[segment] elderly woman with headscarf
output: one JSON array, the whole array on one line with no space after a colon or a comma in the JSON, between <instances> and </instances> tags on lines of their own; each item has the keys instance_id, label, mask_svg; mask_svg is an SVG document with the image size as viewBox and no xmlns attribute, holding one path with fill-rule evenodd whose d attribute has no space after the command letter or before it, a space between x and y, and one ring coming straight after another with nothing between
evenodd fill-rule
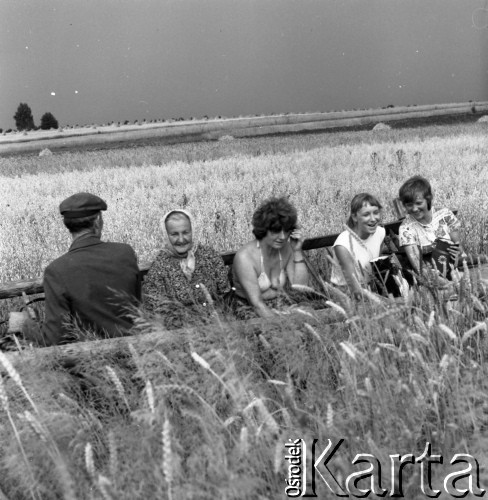
<instances>
[{"instance_id":1,"label":"elderly woman with headscarf","mask_svg":"<svg viewBox=\"0 0 488 500\"><path fill-rule=\"evenodd\" d=\"M163 247L152 264L145 278L143 286L144 304L147 310L160 313L167 310L168 301L177 302L186 306L199 305L203 307L208 307L208 299L201 285L205 286L213 299L220 299L230 288L228 273L221 256L213 249L205 245L197 243L194 219L188 211L180 209L176 209L165 214L161 222L163 241Z\"/></svg>"}]
</instances>

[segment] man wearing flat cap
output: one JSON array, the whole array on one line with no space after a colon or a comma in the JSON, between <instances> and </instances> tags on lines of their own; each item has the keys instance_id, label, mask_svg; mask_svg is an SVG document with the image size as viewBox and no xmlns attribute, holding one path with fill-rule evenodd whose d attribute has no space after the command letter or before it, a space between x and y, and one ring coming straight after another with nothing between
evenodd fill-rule
<instances>
[{"instance_id":1,"label":"man wearing flat cap","mask_svg":"<svg viewBox=\"0 0 488 500\"><path fill-rule=\"evenodd\" d=\"M131 321L127 313L130 306L135 305L140 298L140 281L136 255L131 246L122 243L102 242L100 238L103 226L102 211L107 210L107 204L96 195L81 192L73 195L63 201L59 208L65 225L71 233L72 241L69 251L49 264L45 270L43 283L45 294L45 321L42 328L42 339L39 344L48 345L55 345L73 340L73 326L78 326L89 329L102 337L113 337L125 335L132 325Z\"/></svg>"}]
</instances>

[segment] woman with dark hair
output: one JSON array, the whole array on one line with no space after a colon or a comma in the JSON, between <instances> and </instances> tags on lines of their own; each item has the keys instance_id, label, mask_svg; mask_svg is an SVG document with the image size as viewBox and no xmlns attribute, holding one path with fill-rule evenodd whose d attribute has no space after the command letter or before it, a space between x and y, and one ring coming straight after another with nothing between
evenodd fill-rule
<instances>
[{"instance_id":1,"label":"woman with dark hair","mask_svg":"<svg viewBox=\"0 0 488 500\"><path fill-rule=\"evenodd\" d=\"M371 261L379 257L385 236L385 229L380 225L382 205L374 196L368 193L359 193L352 199L349 218L347 222L347 229L339 235L334 244L335 264L332 270L331 283L345 291L349 290L354 297L361 297L363 287L367 287L373 280L373 271Z\"/></svg>"},{"instance_id":2,"label":"woman with dark hair","mask_svg":"<svg viewBox=\"0 0 488 500\"><path fill-rule=\"evenodd\" d=\"M249 242L239 249L235 256L233 264L233 278L235 290L234 296L237 301L245 305L251 305L260 317L272 317L274 314L271 309L278 302L286 283L308 285L308 271L302 251L302 246L304 239L301 231L297 226L297 213L295 208L285 197L268 199L255 211L252 222L255 239Z\"/></svg>"},{"instance_id":3,"label":"woman with dark hair","mask_svg":"<svg viewBox=\"0 0 488 500\"><path fill-rule=\"evenodd\" d=\"M204 284L213 299L219 299L230 290L228 272L220 255L214 249L198 243L195 223L191 214L182 208L165 213L161 221L163 248L152 264L145 278L143 285L144 305L147 310L160 313L168 313L168 302L177 302L185 306L195 306L208 307L208 297L200 285Z\"/></svg>"},{"instance_id":4,"label":"woman with dark hair","mask_svg":"<svg viewBox=\"0 0 488 500\"><path fill-rule=\"evenodd\" d=\"M436 246L438 252L441 246L446 248L443 262L446 269L446 276L450 276L449 262L455 263L461 250L459 245L460 237L459 231L460 223L454 214L447 208L436 210L432 207L433 195L431 186L428 180L420 176L414 176L406 181L400 188L399 197L406 210L407 214L399 229L399 244L403 248L413 269L420 274L423 261L430 261Z\"/></svg>"}]
</instances>

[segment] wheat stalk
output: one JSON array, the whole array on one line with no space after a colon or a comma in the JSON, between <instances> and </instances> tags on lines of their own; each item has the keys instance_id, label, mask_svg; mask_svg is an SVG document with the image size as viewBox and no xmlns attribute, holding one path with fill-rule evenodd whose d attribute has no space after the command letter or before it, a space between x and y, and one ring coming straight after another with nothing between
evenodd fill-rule
<instances>
[{"instance_id":1,"label":"wheat stalk","mask_svg":"<svg viewBox=\"0 0 488 500\"><path fill-rule=\"evenodd\" d=\"M8 413L10 412L9 407L9 403L7 393L4 385L3 378L0 374L0 401L4 410Z\"/></svg>"},{"instance_id":2,"label":"wheat stalk","mask_svg":"<svg viewBox=\"0 0 488 500\"><path fill-rule=\"evenodd\" d=\"M341 342L339 345L345 352L349 357L355 361L358 360L356 356L358 352L355 346L349 342Z\"/></svg>"},{"instance_id":3,"label":"wheat stalk","mask_svg":"<svg viewBox=\"0 0 488 500\"><path fill-rule=\"evenodd\" d=\"M115 484L117 480L118 462L118 455L117 446L114 433L111 428L108 432L107 437L109 453L109 469L112 480Z\"/></svg>"},{"instance_id":4,"label":"wheat stalk","mask_svg":"<svg viewBox=\"0 0 488 500\"><path fill-rule=\"evenodd\" d=\"M15 438L17 442L27 469L29 474L31 477L30 485L35 484L33 473L28 459L27 458L24 448L22 444L18 430L14 422L10 411L8 398L7 393L5 389L2 377L0 373L0 399L3 408L7 414L8 419L11 426L13 430ZM29 492L33 499L37 498L36 497L35 493L31 486Z\"/></svg>"},{"instance_id":5,"label":"wheat stalk","mask_svg":"<svg viewBox=\"0 0 488 500\"><path fill-rule=\"evenodd\" d=\"M148 405L152 414L155 414L155 401L153 387L151 381L148 379L146 383L145 389L148 403Z\"/></svg>"},{"instance_id":6,"label":"wheat stalk","mask_svg":"<svg viewBox=\"0 0 488 500\"><path fill-rule=\"evenodd\" d=\"M338 312L346 318L348 317L348 315L344 309L342 307L335 303L331 301L327 300L326 303L326 305Z\"/></svg>"},{"instance_id":7,"label":"wheat stalk","mask_svg":"<svg viewBox=\"0 0 488 500\"><path fill-rule=\"evenodd\" d=\"M267 425L273 434L279 434L279 427L276 421L269 411L261 398L257 398L255 397L246 407L243 411L245 413L254 407L256 407L259 415L261 419L261 423L258 428L257 435L259 435L263 427Z\"/></svg>"},{"instance_id":8,"label":"wheat stalk","mask_svg":"<svg viewBox=\"0 0 488 500\"><path fill-rule=\"evenodd\" d=\"M171 428L169 420L166 415L163 424L162 435L163 457L163 473L167 484L168 490L168 496L169 500L172 500L172 493L173 471L172 465L173 463L173 459L171 445Z\"/></svg>"},{"instance_id":9,"label":"wheat stalk","mask_svg":"<svg viewBox=\"0 0 488 500\"><path fill-rule=\"evenodd\" d=\"M487 331L487 327L486 323L482 322L479 322L479 323L465 332L462 337L461 342L463 344L473 335L478 332L485 332Z\"/></svg>"},{"instance_id":10,"label":"wheat stalk","mask_svg":"<svg viewBox=\"0 0 488 500\"><path fill-rule=\"evenodd\" d=\"M98 478L97 485L100 492L104 500L116 500L116 498L115 494L112 490L112 485L109 479L103 475L99 475Z\"/></svg>"},{"instance_id":11,"label":"wheat stalk","mask_svg":"<svg viewBox=\"0 0 488 500\"><path fill-rule=\"evenodd\" d=\"M26 398L29 402L36 413L39 413L38 409L29 395L23 384L20 376L4 353L0 351L0 362L11 378L22 391Z\"/></svg>"},{"instance_id":12,"label":"wheat stalk","mask_svg":"<svg viewBox=\"0 0 488 500\"><path fill-rule=\"evenodd\" d=\"M240 431L239 440L239 454L242 458L243 457L247 455L249 451L249 434L247 426L243 426Z\"/></svg>"},{"instance_id":13,"label":"wheat stalk","mask_svg":"<svg viewBox=\"0 0 488 500\"><path fill-rule=\"evenodd\" d=\"M125 391L121 382L118 376L113 368L107 365L105 367L107 372L117 391L120 397L124 402L126 406L129 410L130 412L130 407L128 401L126 397Z\"/></svg>"},{"instance_id":14,"label":"wheat stalk","mask_svg":"<svg viewBox=\"0 0 488 500\"><path fill-rule=\"evenodd\" d=\"M49 437L46 431L42 426L38 420L28 411L24 411L24 416L25 418L39 438L42 441L46 444L49 444Z\"/></svg>"},{"instance_id":15,"label":"wheat stalk","mask_svg":"<svg viewBox=\"0 0 488 500\"><path fill-rule=\"evenodd\" d=\"M137 368L139 372L139 376L141 376L141 378L146 378L146 376L143 363L141 357L137 351L132 343L128 343L128 348L133 358Z\"/></svg>"},{"instance_id":16,"label":"wheat stalk","mask_svg":"<svg viewBox=\"0 0 488 500\"><path fill-rule=\"evenodd\" d=\"M284 463L283 460L284 456L283 452L284 446L283 442L278 438L275 445L273 464L273 470L275 474L278 474L283 467Z\"/></svg>"},{"instance_id":17,"label":"wheat stalk","mask_svg":"<svg viewBox=\"0 0 488 500\"><path fill-rule=\"evenodd\" d=\"M215 377L229 393L237 401L237 395L235 390L228 384L226 384L222 377L213 370L208 362L194 351L192 351L191 356L194 360L196 362Z\"/></svg>"},{"instance_id":18,"label":"wheat stalk","mask_svg":"<svg viewBox=\"0 0 488 500\"><path fill-rule=\"evenodd\" d=\"M211 371L212 371L209 363L203 358L195 352L191 352L191 356L194 360L195 361L206 370Z\"/></svg>"},{"instance_id":19,"label":"wheat stalk","mask_svg":"<svg viewBox=\"0 0 488 500\"><path fill-rule=\"evenodd\" d=\"M309 323L304 323L304 327L317 339L324 349L326 352L326 349L325 344L324 344L322 339L316 329L312 327Z\"/></svg>"},{"instance_id":20,"label":"wheat stalk","mask_svg":"<svg viewBox=\"0 0 488 500\"><path fill-rule=\"evenodd\" d=\"M327 406L326 423L326 427L328 430L332 429L332 428L334 424L334 412L331 403L328 403Z\"/></svg>"},{"instance_id":21,"label":"wheat stalk","mask_svg":"<svg viewBox=\"0 0 488 500\"><path fill-rule=\"evenodd\" d=\"M53 461L60 478L60 483L64 493L64 498L67 500L76 500L75 490L73 482L65 461L62 457L56 444L49 432L37 419L37 418L28 411L25 411L23 415L40 440L44 443L47 450Z\"/></svg>"},{"instance_id":22,"label":"wheat stalk","mask_svg":"<svg viewBox=\"0 0 488 500\"><path fill-rule=\"evenodd\" d=\"M447 325L443 324L439 324L438 327L441 331L447 335L451 340L455 341L459 340L458 337Z\"/></svg>"},{"instance_id":23,"label":"wheat stalk","mask_svg":"<svg viewBox=\"0 0 488 500\"><path fill-rule=\"evenodd\" d=\"M92 481L95 481L95 477L96 473L94 462L93 451L92 446L90 442L87 442L85 446L85 466L88 473Z\"/></svg>"}]
</instances>

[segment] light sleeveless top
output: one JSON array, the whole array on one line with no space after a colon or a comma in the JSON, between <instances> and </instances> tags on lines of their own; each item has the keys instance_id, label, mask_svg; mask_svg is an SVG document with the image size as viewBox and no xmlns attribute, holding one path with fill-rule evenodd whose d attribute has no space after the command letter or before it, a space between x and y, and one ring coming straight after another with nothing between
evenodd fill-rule
<instances>
[{"instance_id":1,"label":"light sleeveless top","mask_svg":"<svg viewBox=\"0 0 488 500\"><path fill-rule=\"evenodd\" d=\"M264 269L264 261L261 246L260 248L259 239L257 242L257 246L260 250L261 258L261 273L258 277L258 285L261 292L264 292L271 288L279 289L277 288L283 288L286 282L286 274L283 268L281 251L279 251L280 267L280 272L278 281L277 285L274 285L266 273Z\"/></svg>"},{"instance_id":2,"label":"light sleeveless top","mask_svg":"<svg viewBox=\"0 0 488 500\"><path fill-rule=\"evenodd\" d=\"M367 283L371 278L373 270L370 262L380 256L381 246L384 240L386 233L384 227L378 226L375 232L362 241L353 231L349 229L340 233L334 244L334 247L339 246L345 247L349 252L353 259L357 278L360 283ZM332 267L332 271L330 280L333 285L345 286L347 283L336 255L334 254L334 264Z\"/></svg>"}]
</instances>

